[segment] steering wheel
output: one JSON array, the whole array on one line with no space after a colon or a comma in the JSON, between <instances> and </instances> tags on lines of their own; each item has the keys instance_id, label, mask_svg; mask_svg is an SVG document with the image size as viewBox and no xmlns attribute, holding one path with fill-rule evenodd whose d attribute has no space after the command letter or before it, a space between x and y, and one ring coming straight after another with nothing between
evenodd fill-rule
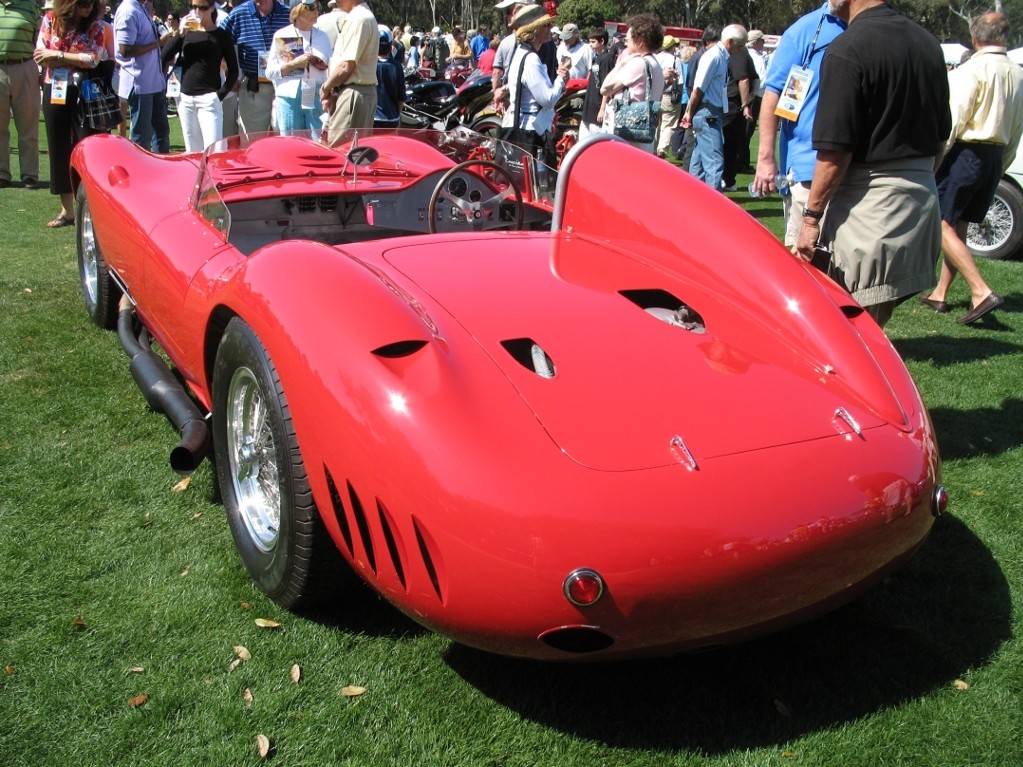
<instances>
[{"instance_id":1,"label":"steering wheel","mask_svg":"<svg viewBox=\"0 0 1023 767\"><path fill-rule=\"evenodd\" d=\"M480 231L497 228L505 225L499 218L501 204L514 195L515 216L514 229L522 230L524 220L524 206L518 186L509 171L495 162L479 159L471 159L456 165L447 171L438 182L430 198L428 212L430 233L437 233L437 208L439 201L449 202L463 218L469 231ZM479 167L489 171L488 176L499 177L498 181L506 181L508 186L485 200L479 189L470 190L464 179L456 178L468 168ZM481 181L484 176L480 174Z\"/></svg>"}]
</instances>

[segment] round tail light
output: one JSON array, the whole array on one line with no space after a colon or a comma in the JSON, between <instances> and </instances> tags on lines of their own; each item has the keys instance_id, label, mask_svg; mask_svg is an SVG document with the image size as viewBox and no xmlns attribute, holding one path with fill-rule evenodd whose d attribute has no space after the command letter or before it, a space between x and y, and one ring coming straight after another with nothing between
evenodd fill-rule
<instances>
[{"instance_id":1,"label":"round tail light","mask_svg":"<svg viewBox=\"0 0 1023 767\"><path fill-rule=\"evenodd\" d=\"M584 607L595 604L602 596L604 592L604 583L602 577L593 570L585 569L578 569L569 574L564 581L563 591L567 599L574 605Z\"/></svg>"}]
</instances>

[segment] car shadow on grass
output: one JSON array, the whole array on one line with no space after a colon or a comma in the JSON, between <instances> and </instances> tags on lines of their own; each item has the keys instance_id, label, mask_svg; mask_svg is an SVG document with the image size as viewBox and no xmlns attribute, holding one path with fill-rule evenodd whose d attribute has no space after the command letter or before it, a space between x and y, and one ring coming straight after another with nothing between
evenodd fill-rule
<instances>
[{"instance_id":1,"label":"car shadow on grass","mask_svg":"<svg viewBox=\"0 0 1023 767\"><path fill-rule=\"evenodd\" d=\"M746 644L668 659L602 664L544 664L497 657L452 644L445 658L455 672L489 697L529 720L614 747L666 751L688 750L711 754L781 745L803 735L830 728L943 688L987 662L1010 635L1010 591L1000 568L985 545L961 522L947 515L937 521L929 539L907 566L855 602L811 623Z\"/></svg>"},{"instance_id":2,"label":"car shadow on grass","mask_svg":"<svg viewBox=\"0 0 1023 767\"><path fill-rule=\"evenodd\" d=\"M935 427L943 460L949 460L982 456L998 455L1023 445L1023 400L1008 397L998 408L976 408L965 410L943 407L931 408L929 412Z\"/></svg>"}]
</instances>

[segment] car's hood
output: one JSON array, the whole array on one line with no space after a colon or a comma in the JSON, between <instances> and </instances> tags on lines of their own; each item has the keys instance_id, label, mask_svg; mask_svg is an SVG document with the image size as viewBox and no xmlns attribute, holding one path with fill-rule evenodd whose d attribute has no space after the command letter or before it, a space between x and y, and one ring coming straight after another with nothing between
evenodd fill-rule
<instances>
[{"instance_id":1,"label":"car's hood","mask_svg":"<svg viewBox=\"0 0 1023 767\"><path fill-rule=\"evenodd\" d=\"M428 250L398 246L387 251L385 258L464 328L504 372L560 449L582 464L600 470L633 470L701 460L870 429L887 422L904 429L904 415L882 371L846 317L813 280L792 262L781 264L780 271L804 292L778 289L776 303L766 305L709 268L699 274L672 272L638 254L576 236L536 234L450 241ZM703 321L688 329L659 319L649 305L672 304L667 294L692 307ZM553 362L555 376L546 379L532 369L529 351L535 342ZM762 276L768 283L778 278L769 259Z\"/></svg>"}]
</instances>

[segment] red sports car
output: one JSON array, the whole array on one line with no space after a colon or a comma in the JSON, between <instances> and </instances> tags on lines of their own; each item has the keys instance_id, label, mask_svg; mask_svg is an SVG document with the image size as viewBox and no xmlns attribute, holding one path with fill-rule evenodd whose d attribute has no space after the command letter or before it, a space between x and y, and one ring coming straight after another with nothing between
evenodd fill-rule
<instances>
[{"instance_id":1,"label":"red sports car","mask_svg":"<svg viewBox=\"0 0 1023 767\"><path fill-rule=\"evenodd\" d=\"M286 608L339 597L345 562L385 598L418 622L463 643L498 653L542 659L593 659L671 653L744 639L820 613L854 597L909 558L946 504L933 426L905 365L880 329L836 283L790 255L767 230L731 202L668 164L605 135L577 144L557 172L478 134L392 131L348 133L332 149L301 135L234 138L199 155L155 156L114 135L88 138L74 150L73 171L80 183L77 231L82 285L89 317L101 327L116 327L150 405L166 413L182 433L171 463L180 472L192 471L211 443L224 504L240 557L257 586ZM151 347L154 339L175 371Z\"/></svg>"}]
</instances>

